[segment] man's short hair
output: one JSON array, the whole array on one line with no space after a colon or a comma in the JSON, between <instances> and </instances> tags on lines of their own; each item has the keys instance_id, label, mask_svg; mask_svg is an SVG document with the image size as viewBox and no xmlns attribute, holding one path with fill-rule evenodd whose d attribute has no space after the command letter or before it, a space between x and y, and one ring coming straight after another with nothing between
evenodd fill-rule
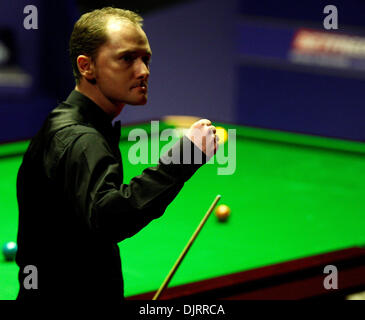
<instances>
[{"instance_id":1,"label":"man's short hair","mask_svg":"<svg viewBox=\"0 0 365 320\"><path fill-rule=\"evenodd\" d=\"M80 55L85 55L91 57L92 60L95 60L97 56L98 50L107 40L106 27L107 22L110 17L113 17L129 21L142 27L143 18L133 11L110 7L104 7L106 8L99 9L83 14L75 24L70 38L69 47L69 52L75 80L77 84L80 82L81 76L77 64L77 57Z\"/></svg>"}]
</instances>

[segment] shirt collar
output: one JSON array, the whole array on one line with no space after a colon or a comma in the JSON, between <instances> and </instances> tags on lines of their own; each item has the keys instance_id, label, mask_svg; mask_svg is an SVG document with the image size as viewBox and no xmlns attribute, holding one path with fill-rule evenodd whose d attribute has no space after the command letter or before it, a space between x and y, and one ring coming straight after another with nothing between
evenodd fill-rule
<instances>
[{"instance_id":1,"label":"shirt collar","mask_svg":"<svg viewBox=\"0 0 365 320\"><path fill-rule=\"evenodd\" d=\"M115 137L119 142L120 134L120 121L116 121L113 128L112 123L113 118L104 111L94 102L89 98L83 94L78 91L73 90L68 97L65 102L70 105L77 106L79 110L83 121L91 124L104 133L108 136L112 135L114 139Z\"/></svg>"}]
</instances>

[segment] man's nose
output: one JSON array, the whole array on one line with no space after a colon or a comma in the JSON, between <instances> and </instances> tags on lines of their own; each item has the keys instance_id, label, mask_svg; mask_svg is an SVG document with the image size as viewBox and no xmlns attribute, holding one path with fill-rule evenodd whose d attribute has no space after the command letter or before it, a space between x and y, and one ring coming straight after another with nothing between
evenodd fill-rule
<instances>
[{"instance_id":1,"label":"man's nose","mask_svg":"<svg viewBox=\"0 0 365 320\"><path fill-rule=\"evenodd\" d=\"M149 67L148 67L144 61L140 60L137 67L137 78L141 78L146 79L149 77L150 73Z\"/></svg>"}]
</instances>

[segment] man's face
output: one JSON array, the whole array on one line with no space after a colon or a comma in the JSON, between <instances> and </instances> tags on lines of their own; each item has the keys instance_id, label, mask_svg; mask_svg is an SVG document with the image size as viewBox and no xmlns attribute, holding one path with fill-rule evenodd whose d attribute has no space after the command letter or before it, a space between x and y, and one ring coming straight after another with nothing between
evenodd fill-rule
<instances>
[{"instance_id":1,"label":"man's face","mask_svg":"<svg viewBox=\"0 0 365 320\"><path fill-rule=\"evenodd\" d=\"M152 53L145 33L140 27L135 25L130 22L112 18L107 22L106 31L109 40L99 48L97 56L94 63L96 84L99 88L103 95L115 104L145 105L147 101L147 97L149 72L149 63Z\"/></svg>"}]
</instances>

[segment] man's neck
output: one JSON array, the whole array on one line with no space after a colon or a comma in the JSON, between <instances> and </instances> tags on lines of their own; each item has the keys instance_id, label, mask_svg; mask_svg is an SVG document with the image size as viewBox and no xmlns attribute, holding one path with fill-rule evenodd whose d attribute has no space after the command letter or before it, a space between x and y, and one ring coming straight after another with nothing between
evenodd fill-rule
<instances>
[{"instance_id":1,"label":"man's neck","mask_svg":"<svg viewBox=\"0 0 365 320\"><path fill-rule=\"evenodd\" d=\"M100 107L103 111L109 115L113 119L119 115L122 110L124 106L125 105L121 103L117 105L113 103L102 94L97 86L89 84L80 83L76 85L75 90L81 93L87 97Z\"/></svg>"}]
</instances>

